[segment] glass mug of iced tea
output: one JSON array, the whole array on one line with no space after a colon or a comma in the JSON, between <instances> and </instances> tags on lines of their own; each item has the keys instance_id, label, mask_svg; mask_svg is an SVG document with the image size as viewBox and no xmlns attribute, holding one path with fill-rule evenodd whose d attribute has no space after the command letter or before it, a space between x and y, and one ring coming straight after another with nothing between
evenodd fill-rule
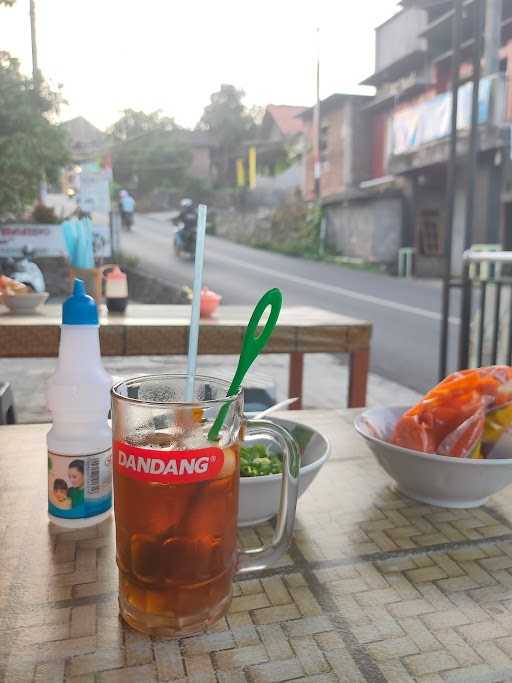
<instances>
[{"instance_id":1,"label":"glass mug of iced tea","mask_svg":"<svg viewBox=\"0 0 512 683\"><path fill-rule=\"evenodd\" d=\"M193 401L185 401L186 375L159 375L140 377L118 383L113 389L114 496L120 613L127 623L141 631L160 636L176 636L198 632L225 614L231 601L234 574L264 568L278 559L286 549L293 529L300 463L296 444L287 431L269 421L244 421L242 392L226 400L228 382L198 375L194 380ZM257 439L259 435L274 440L283 456L283 478L280 510L272 542L269 546L243 551L238 548L236 538L239 489L239 456L241 440ZM209 440L209 432L220 410L226 414L216 440Z\"/></svg>"}]
</instances>

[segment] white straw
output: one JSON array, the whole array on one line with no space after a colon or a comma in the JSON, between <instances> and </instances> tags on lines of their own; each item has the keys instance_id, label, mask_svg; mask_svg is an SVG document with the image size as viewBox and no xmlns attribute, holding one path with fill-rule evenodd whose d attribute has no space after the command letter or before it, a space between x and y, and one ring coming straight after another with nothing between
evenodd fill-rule
<instances>
[{"instance_id":1,"label":"white straw","mask_svg":"<svg viewBox=\"0 0 512 683\"><path fill-rule=\"evenodd\" d=\"M197 361L200 308L200 302L203 274L205 242L206 229L207 205L200 204L198 207L198 216L196 240L195 260L192 303L187 365L187 380L185 398L187 402L193 401L194 385Z\"/></svg>"}]
</instances>

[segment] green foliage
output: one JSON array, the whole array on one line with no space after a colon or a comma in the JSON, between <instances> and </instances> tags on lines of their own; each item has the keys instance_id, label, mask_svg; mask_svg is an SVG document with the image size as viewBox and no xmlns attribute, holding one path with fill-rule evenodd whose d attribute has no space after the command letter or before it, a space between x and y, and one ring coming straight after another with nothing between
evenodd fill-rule
<instances>
[{"instance_id":1,"label":"green foliage","mask_svg":"<svg viewBox=\"0 0 512 683\"><path fill-rule=\"evenodd\" d=\"M57 182L60 170L69 159L69 154L64 131L52 122L52 117L57 113L60 102L59 96L42 83L39 93L35 92L30 81L21 76L18 61L5 52L0 53L0 216L21 214L37 197L39 183L44 176L50 182Z\"/></svg>"},{"instance_id":2,"label":"green foliage","mask_svg":"<svg viewBox=\"0 0 512 683\"><path fill-rule=\"evenodd\" d=\"M191 162L192 156L188 138L184 131L169 123L173 120L156 114L147 115L129 110L130 114L126 119L126 115L112 127L111 132L115 129L117 137L112 152L114 181L120 186L135 190L138 196L143 196L157 189L169 189L183 186L188 178L187 172ZM141 122L154 127L141 133L134 133L141 130ZM141 116L134 122L133 113Z\"/></svg>"},{"instance_id":3,"label":"green foliage","mask_svg":"<svg viewBox=\"0 0 512 683\"><path fill-rule=\"evenodd\" d=\"M293 255L306 256L317 256L319 251L320 239L321 210L318 206L304 202L301 198L295 197L274 211L271 221L271 246L276 250Z\"/></svg>"},{"instance_id":4,"label":"green foliage","mask_svg":"<svg viewBox=\"0 0 512 683\"><path fill-rule=\"evenodd\" d=\"M154 112L148 113L131 109L125 109L120 119L110 127L107 131L115 141L122 142L138 137L153 131L169 131L177 128L173 118L162 116L160 109Z\"/></svg>"},{"instance_id":5,"label":"green foliage","mask_svg":"<svg viewBox=\"0 0 512 683\"><path fill-rule=\"evenodd\" d=\"M234 176L234 160L240 153L241 146L255 136L257 128L256 120L260 117L261 111L253 109L249 111L242 102L245 94L243 90L238 90L233 85L222 84L219 91L212 94L210 98L210 104L205 108L198 125L198 129L210 132L217 145L217 153L214 161L217 171L218 180L220 184L233 181Z\"/></svg>"}]
</instances>

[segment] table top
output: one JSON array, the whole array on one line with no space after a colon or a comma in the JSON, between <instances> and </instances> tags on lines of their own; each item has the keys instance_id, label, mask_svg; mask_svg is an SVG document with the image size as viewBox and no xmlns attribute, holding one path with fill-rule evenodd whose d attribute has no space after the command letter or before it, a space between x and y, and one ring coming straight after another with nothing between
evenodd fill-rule
<instances>
[{"instance_id":1,"label":"table top","mask_svg":"<svg viewBox=\"0 0 512 683\"><path fill-rule=\"evenodd\" d=\"M108 314L102 306L100 335L103 355L154 355L183 354L187 352L190 315L190 305L154 305L129 303L126 314ZM278 324L265 351L269 353L312 352L348 352L369 347L372 327L370 322L355 319L313 307L283 307ZM29 315L14 315L4 306L0 305L0 357L47 357L57 355L62 306L49 304L42 307L39 312ZM199 353L220 354L239 353L243 336L252 311L252 307L223 305L217 316L210 319L201 319L201 332L199 342Z\"/></svg>"},{"instance_id":2,"label":"table top","mask_svg":"<svg viewBox=\"0 0 512 683\"><path fill-rule=\"evenodd\" d=\"M46 519L44 424L0 428L0 671L5 670L5 682L152 683L159 681L275 683L288 680L319 683L443 683L494 683L512 681L512 498L506 491L492 498L488 506L470 510L447 510L416 503L398 494L352 427L353 411L300 411L286 414L289 419L302 421L322 431L331 441L332 455L298 505L294 542L279 566L236 582L231 612L206 634L175 641L152 639L126 628L118 619L113 527L111 519L94 528L66 532L50 528ZM241 543L248 548L270 538L270 525L240 531Z\"/></svg>"}]
</instances>

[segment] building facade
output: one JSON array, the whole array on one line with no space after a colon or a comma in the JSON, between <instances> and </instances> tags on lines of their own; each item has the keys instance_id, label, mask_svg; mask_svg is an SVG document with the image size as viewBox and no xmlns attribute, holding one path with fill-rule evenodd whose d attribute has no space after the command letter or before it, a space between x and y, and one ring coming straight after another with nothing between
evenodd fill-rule
<instances>
[{"instance_id":1,"label":"building facade","mask_svg":"<svg viewBox=\"0 0 512 683\"><path fill-rule=\"evenodd\" d=\"M376 29L376 70L363 84L376 87L376 94L366 109L372 139L371 182L399 184L404 200L402 245L415 247L417 274L422 275L440 275L443 269L443 249L446 218L445 213L451 106L451 79L453 3L445 0L403 0L401 10ZM494 0L486 3L482 53L482 76L479 83L479 113L478 154L475 199L475 219L471 243L502 244L509 247L507 182L512 106L511 90L507 86L512 70L512 1ZM467 162L471 116L472 82L472 60L474 37L475 1L464 2L458 96L458 161L453 230L452 272L460 274L466 210Z\"/></svg>"},{"instance_id":2,"label":"building facade","mask_svg":"<svg viewBox=\"0 0 512 683\"><path fill-rule=\"evenodd\" d=\"M368 96L334 94L320 102L320 127L318 144L320 160L319 192L326 219L326 247L330 250L350 257L379 262L392 262L395 258L402 239L402 197L400 191L394 186L384 188L368 180L372 177L371 167L373 162L372 149L373 139L369 131L373 120L366 110L374 98ZM306 153L303 158L303 170L304 174L303 195L308 201L316 198L315 174L314 107L301 114L304 121Z\"/></svg>"}]
</instances>

